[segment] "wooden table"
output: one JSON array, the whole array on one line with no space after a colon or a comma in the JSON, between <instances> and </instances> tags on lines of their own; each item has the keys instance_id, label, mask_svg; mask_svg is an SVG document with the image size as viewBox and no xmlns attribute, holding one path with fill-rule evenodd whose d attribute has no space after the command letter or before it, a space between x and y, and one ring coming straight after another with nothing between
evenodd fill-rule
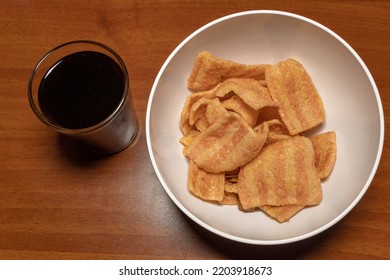
<instances>
[{"instance_id":1,"label":"wooden table","mask_svg":"<svg viewBox=\"0 0 390 280\"><path fill-rule=\"evenodd\" d=\"M274 9L297 13L317 21L333 30L347 41L362 57L375 79L381 95L387 124L390 111L390 47L390 1L209 1L124 1L115 0L90 3L84 0L70 1L6 1L2 0L0 13L0 259L232 259L251 258L279 259L390 259L390 176L389 169L390 152L386 140L380 166L370 188L356 207L338 224L316 237L303 242L280 246L250 246L223 239L208 232L192 222L175 206L161 186L150 162L145 140L145 115L149 94L154 80L162 64L178 44L196 29L213 20L232 13L256 9ZM132 92L140 127L138 137L133 145L120 153L109 157L101 157L86 153L74 142L53 132L40 123L30 109L27 97L27 82L32 69L44 53L56 45L78 39L88 39L102 42L114 48L126 62L130 75Z\"/></svg>"}]
</instances>

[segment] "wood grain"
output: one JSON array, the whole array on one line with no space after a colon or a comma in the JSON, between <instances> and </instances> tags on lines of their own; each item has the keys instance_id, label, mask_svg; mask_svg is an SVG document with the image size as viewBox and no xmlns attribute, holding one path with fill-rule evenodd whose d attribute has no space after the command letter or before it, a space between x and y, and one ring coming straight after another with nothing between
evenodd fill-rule
<instances>
[{"instance_id":1,"label":"wood grain","mask_svg":"<svg viewBox=\"0 0 390 280\"><path fill-rule=\"evenodd\" d=\"M360 55L370 69L380 91L388 130L390 106L390 51L389 47L390 29L390 1L203 1L174 0L168 1L47 1L10 1L1 1L0 22L0 259L253 259L390 259L390 153L387 134L380 166L369 190L353 211L335 226L314 238L305 241L283 246L249 246L223 239L204 230L183 215L164 192L153 170L147 151L144 126L147 102L153 82L164 61L178 44L191 33L208 22L231 13L255 9L273 9L297 13L322 23L344 38ZM108 157L101 157L87 153L76 143L49 130L40 123L30 109L27 98L27 81L34 65L46 51L59 44L76 39L90 39L105 43L117 51L126 62L130 75L132 91L140 128L136 142L121 153Z\"/></svg>"}]
</instances>

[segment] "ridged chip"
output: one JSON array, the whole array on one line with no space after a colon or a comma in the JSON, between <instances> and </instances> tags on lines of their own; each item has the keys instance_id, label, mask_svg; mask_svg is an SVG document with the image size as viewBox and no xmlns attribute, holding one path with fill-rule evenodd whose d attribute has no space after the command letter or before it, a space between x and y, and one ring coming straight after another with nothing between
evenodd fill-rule
<instances>
[{"instance_id":1,"label":"ridged chip","mask_svg":"<svg viewBox=\"0 0 390 280\"><path fill-rule=\"evenodd\" d=\"M193 141L200 133L200 131L196 130L191 130L187 135L180 138L179 142L185 146L189 146Z\"/></svg>"},{"instance_id":2,"label":"ridged chip","mask_svg":"<svg viewBox=\"0 0 390 280\"><path fill-rule=\"evenodd\" d=\"M249 106L254 110L258 110L264 107L278 107L278 103L272 100L272 99L267 88L262 85L258 80L247 78L232 78L226 80L220 84L220 89L216 92L216 96L220 97L224 97L228 94L233 93L238 96Z\"/></svg>"},{"instance_id":3,"label":"ridged chip","mask_svg":"<svg viewBox=\"0 0 390 280\"><path fill-rule=\"evenodd\" d=\"M265 64L247 65L215 57L209 51L202 51L197 56L193 66L192 71L187 81L187 88L194 90L208 90L214 87L218 84L226 79L236 77L240 77L253 78L259 80L264 78L265 69L269 66Z\"/></svg>"},{"instance_id":4,"label":"ridged chip","mask_svg":"<svg viewBox=\"0 0 390 280\"><path fill-rule=\"evenodd\" d=\"M210 125L214 123L219 119L225 114L228 112L226 108L222 105L218 98L213 98L215 99L208 99L202 102L203 107L196 109L196 114L198 114L197 118L194 124L196 129L201 132L208 128ZM191 109L195 107L196 107L197 103L201 101L203 98L202 99L195 103ZM191 123L191 113L190 115L190 125Z\"/></svg>"},{"instance_id":5,"label":"ridged chip","mask_svg":"<svg viewBox=\"0 0 390 280\"><path fill-rule=\"evenodd\" d=\"M237 191L237 183L233 183L226 181L225 182L224 197L222 201L220 201L221 204L228 205L238 205L239 203L239 201Z\"/></svg>"},{"instance_id":6,"label":"ridged chip","mask_svg":"<svg viewBox=\"0 0 390 280\"><path fill-rule=\"evenodd\" d=\"M198 135L186 150L186 156L197 164L201 168L209 172L216 173L234 170L252 160L260 151L266 139L268 128L266 122L257 133L236 113L232 112L228 112L220 119Z\"/></svg>"},{"instance_id":7,"label":"ridged chip","mask_svg":"<svg viewBox=\"0 0 390 280\"><path fill-rule=\"evenodd\" d=\"M249 126L254 127L257 123L258 118L259 114L259 110L255 110L252 108L246 103L238 96L237 95L233 95L232 97L221 102L224 108L225 108L230 111L236 112L237 113L247 122Z\"/></svg>"},{"instance_id":8,"label":"ridged chip","mask_svg":"<svg viewBox=\"0 0 390 280\"><path fill-rule=\"evenodd\" d=\"M264 211L266 213L271 217L275 219L279 222L281 223L287 221L296 214L300 211L306 207L302 205L294 205L276 206L272 206L264 205L266 206L261 206L260 209Z\"/></svg>"},{"instance_id":9,"label":"ridged chip","mask_svg":"<svg viewBox=\"0 0 390 280\"><path fill-rule=\"evenodd\" d=\"M320 203L322 196L322 192L321 183L315 167L315 157L313 147L311 142L308 138L301 136L295 136L285 140L281 140L263 148L256 158L247 164L241 167L238 178L238 192L240 201L243 209L250 209L267 205L271 206L294 205L314 205Z\"/></svg>"},{"instance_id":10,"label":"ridged chip","mask_svg":"<svg viewBox=\"0 0 390 280\"><path fill-rule=\"evenodd\" d=\"M180 122L180 126L181 132L185 135L192 129L192 125L189 123L190 113L191 107L198 101L203 98L206 98L211 99L215 97L215 90L209 90L211 91L206 91L195 93L192 94L187 97L184 105L181 112Z\"/></svg>"},{"instance_id":11,"label":"ridged chip","mask_svg":"<svg viewBox=\"0 0 390 280\"><path fill-rule=\"evenodd\" d=\"M214 123L218 120L225 114L228 112L224 106L221 103L218 98L214 98L208 105L206 110L205 115L209 124L213 124Z\"/></svg>"},{"instance_id":12,"label":"ridged chip","mask_svg":"<svg viewBox=\"0 0 390 280\"><path fill-rule=\"evenodd\" d=\"M336 134L334 131L331 131L316 135L310 138L312 142L314 148L315 154L315 165L317 169L320 178L323 179L329 176L335 164L337 151L336 142Z\"/></svg>"},{"instance_id":13,"label":"ridged chip","mask_svg":"<svg viewBox=\"0 0 390 280\"><path fill-rule=\"evenodd\" d=\"M189 123L191 126L195 124L195 122L203 116L206 110L209 103L210 103L211 99L204 97L203 97L197 101L191 106L189 116Z\"/></svg>"},{"instance_id":14,"label":"ridged chip","mask_svg":"<svg viewBox=\"0 0 390 280\"><path fill-rule=\"evenodd\" d=\"M265 145L268 145L277 142L277 141L287 139L291 137L286 127L283 122L278 119L275 119L267 121L269 129L269 131Z\"/></svg>"},{"instance_id":15,"label":"ridged chip","mask_svg":"<svg viewBox=\"0 0 390 280\"><path fill-rule=\"evenodd\" d=\"M289 59L281 62L266 69L265 76L268 89L273 100L279 103L280 107L279 110L280 116L292 136L312 128L322 123L325 119L325 112L322 101L313 83L311 78L304 68L301 63L293 59Z\"/></svg>"},{"instance_id":16,"label":"ridged chip","mask_svg":"<svg viewBox=\"0 0 390 280\"><path fill-rule=\"evenodd\" d=\"M208 127L208 124L205 118L202 119L203 114L208 103L217 97L223 101L224 100L237 95L250 107L255 111L265 107L278 107L278 103L272 100L267 89L261 85L259 81L253 79L243 78L232 79L228 79L220 83L210 90L194 93L188 96L181 112L181 118L180 127L183 134L186 135L192 128L194 124L197 129L201 131Z\"/></svg>"},{"instance_id":17,"label":"ridged chip","mask_svg":"<svg viewBox=\"0 0 390 280\"><path fill-rule=\"evenodd\" d=\"M189 171L188 182L189 190L196 196L204 200L215 201L219 202L223 200L224 196L225 178L224 173L220 173L216 174L207 172L198 167L193 161L190 161L189 167Z\"/></svg>"}]
</instances>

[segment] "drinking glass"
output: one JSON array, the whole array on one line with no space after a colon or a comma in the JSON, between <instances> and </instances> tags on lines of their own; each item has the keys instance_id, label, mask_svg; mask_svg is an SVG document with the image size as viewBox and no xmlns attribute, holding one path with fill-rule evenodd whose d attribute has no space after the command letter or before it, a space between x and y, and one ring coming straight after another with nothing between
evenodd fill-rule
<instances>
[{"instance_id":1,"label":"drinking glass","mask_svg":"<svg viewBox=\"0 0 390 280\"><path fill-rule=\"evenodd\" d=\"M95 151L105 154L111 154L119 152L128 147L135 137L137 132L137 121L131 96L130 90L128 73L125 64L118 54L109 47L101 43L92 41L80 40L82 41L74 41L63 44L49 51L38 63L35 67L30 77L28 85L28 96L30 105L33 111L40 121L57 132L77 139L90 145ZM47 111L55 112L59 108L42 108L42 102L40 94L42 90L42 83L54 70L59 65L69 56L83 52L92 52L106 55L116 63L123 75L123 90L119 100L103 119L91 124L86 127L68 127L51 118ZM67 84L71 86L73 90L85 91L85 87L78 88L84 81L80 81L70 79ZM81 121L91 117L88 113L89 108L82 109L79 117ZM112 98L112 92L108 90L104 92L105 101ZM97 78L92 76L92 78L87 75L89 83L98 83ZM94 92L88 93L90 98L94 98ZM66 92L66 89L60 88L56 90ZM61 98L72 98L63 94ZM65 100L70 104L76 100ZM55 90L51 92L45 94L56 94ZM114 79L112 83L118 82ZM100 66L99 62L95 62Z\"/></svg>"}]
</instances>

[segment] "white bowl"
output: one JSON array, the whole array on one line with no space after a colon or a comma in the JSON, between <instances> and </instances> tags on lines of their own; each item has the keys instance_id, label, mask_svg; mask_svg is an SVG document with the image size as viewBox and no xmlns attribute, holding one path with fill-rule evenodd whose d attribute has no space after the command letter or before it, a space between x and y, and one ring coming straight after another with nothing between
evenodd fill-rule
<instances>
[{"instance_id":1,"label":"white bowl","mask_svg":"<svg viewBox=\"0 0 390 280\"><path fill-rule=\"evenodd\" d=\"M214 233L229 239L250 244L281 244L305 239L321 232L333 225L341 219L357 204L368 188L376 172L380 159L384 138L384 116L379 93L371 74L358 54L341 38L331 30L314 21L298 15L277 11L260 10L233 14L216 20L195 31L180 44L167 59L157 76L151 91L147 108L146 125L147 146L154 169L164 189L177 206L195 222ZM179 127L180 113L186 98L190 93L186 86L186 81L192 68L195 57L201 50L208 50L215 56L247 64L264 63L276 63L290 57L299 60L310 74L322 98L327 116L326 122L316 132L334 130L337 134L337 159L336 164L329 178L323 182L323 202L318 206L302 210L289 221L281 224L270 218L260 211L245 213L232 206L220 206L202 201L189 193L187 186L188 161L182 154L182 145L177 141L182 136Z\"/></svg>"}]
</instances>

